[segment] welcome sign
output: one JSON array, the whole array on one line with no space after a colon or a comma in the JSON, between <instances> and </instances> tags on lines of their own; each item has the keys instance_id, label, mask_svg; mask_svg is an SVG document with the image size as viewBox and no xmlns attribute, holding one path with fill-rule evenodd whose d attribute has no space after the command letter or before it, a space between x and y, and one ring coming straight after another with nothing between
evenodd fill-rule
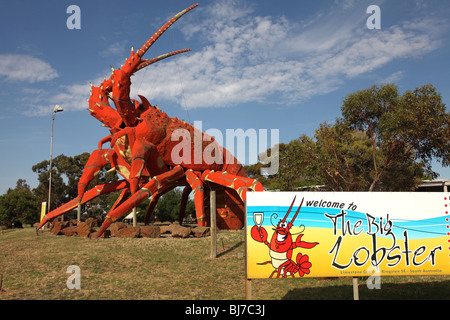
<instances>
[{"instance_id":1,"label":"welcome sign","mask_svg":"<svg viewBox=\"0 0 450 320\"><path fill-rule=\"evenodd\" d=\"M247 279L278 277L321 277L362 276L376 273L380 275L429 275L450 274L449 194L437 192L254 192L247 193L246 207Z\"/></svg>"}]
</instances>

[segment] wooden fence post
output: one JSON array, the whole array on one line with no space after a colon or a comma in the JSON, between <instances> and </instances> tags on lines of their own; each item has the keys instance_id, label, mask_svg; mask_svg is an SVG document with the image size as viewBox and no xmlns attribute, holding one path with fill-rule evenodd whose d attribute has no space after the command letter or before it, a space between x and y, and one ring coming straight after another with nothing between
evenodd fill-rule
<instances>
[{"instance_id":1,"label":"wooden fence post","mask_svg":"<svg viewBox=\"0 0 450 320\"><path fill-rule=\"evenodd\" d=\"M81 200L78 204L77 209L77 226L81 221Z\"/></svg>"},{"instance_id":2,"label":"wooden fence post","mask_svg":"<svg viewBox=\"0 0 450 320\"><path fill-rule=\"evenodd\" d=\"M216 192L211 190L210 195L210 223L211 243L211 258L216 258L217 254L217 235L216 230L217 232L216 221Z\"/></svg>"},{"instance_id":3,"label":"wooden fence post","mask_svg":"<svg viewBox=\"0 0 450 320\"><path fill-rule=\"evenodd\" d=\"M133 220L133 227L136 227L137 225L137 217L136 208L135 206L132 210L133 216L132 214Z\"/></svg>"}]
</instances>

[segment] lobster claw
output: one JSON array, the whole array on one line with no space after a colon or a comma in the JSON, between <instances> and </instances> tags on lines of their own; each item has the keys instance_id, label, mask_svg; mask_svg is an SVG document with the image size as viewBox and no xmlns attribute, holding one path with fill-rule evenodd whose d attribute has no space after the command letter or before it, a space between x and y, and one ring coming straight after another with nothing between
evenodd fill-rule
<instances>
[{"instance_id":1,"label":"lobster claw","mask_svg":"<svg viewBox=\"0 0 450 320\"><path fill-rule=\"evenodd\" d=\"M266 230L262 227L259 227L255 225L251 229L251 237L256 241L265 243L267 240L268 235Z\"/></svg>"},{"instance_id":2,"label":"lobster claw","mask_svg":"<svg viewBox=\"0 0 450 320\"><path fill-rule=\"evenodd\" d=\"M300 234L297 238L295 243L297 247L310 249L315 247L315 246L319 244L318 242L306 242L301 240L303 235L304 234Z\"/></svg>"},{"instance_id":3,"label":"lobster claw","mask_svg":"<svg viewBox=\"0 0 450 320\"><path fill-rule=\"evenodd\" d=\"M135 53L132 47L132 49L129 58L125 60L125 62L121 69L115 70L112 67L112 74L110 78L111 90L109 98L113 100L118 113L123 120L125 126L132 127L136 126L138 122L139 112L131 101L129 96L131 83L130 77L137 71L151 64L179 53L189 51L189 49L180 50L165 54L149 60L142 59L142 57L154 42L176 21L187 12L199 5L196 4L180 12L166 23Z\"/></svg>"}]
</instances>

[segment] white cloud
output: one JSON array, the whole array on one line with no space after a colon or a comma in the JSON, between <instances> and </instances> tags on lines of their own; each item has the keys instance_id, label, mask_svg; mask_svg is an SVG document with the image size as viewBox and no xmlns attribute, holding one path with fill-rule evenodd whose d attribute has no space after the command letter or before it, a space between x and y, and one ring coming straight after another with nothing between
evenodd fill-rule
<instances>
[{"instance_id":1,"label":"white cloud","mask_svg":"<svg viewBox=\"0 0 450 320\"><path fill-rule=\"evenodd\" d=\"M128 41L125 40L121 41L115 42L107 46L104 50L99 53L99 55L103 57L120 56L120 57L126 53L125 46L126 42ZM128 54L129 56L129 51Z\"/></svg>"},{"instance_id":2,"label":"white cloud","mask_svg":"<svg viewBox=\"0 0 450 320\"><path fill-rule=\"evenodd\" d=\"M57 71L51 67L49 63L29 55L21 54L0 54L0 77L5 77L5 81L23 81L31 83L50 80L58 77Z\"/></svg>"},{"instance_id":3,"label":"white cloud","mask_svg":"<svg viewBox=\"0 0 450 320\"><path fill-rule=\"evenodd\" d=\"M348 43L344 49L329 56L323 54L318 57L325 58L322 62L322 67L316 70L329 76L338 76L343 75L351 78L377 69L396 59L412 58L421 56L437 48L439 42L435 40L428 34L423 34L418 30L406 30L397 25L392 27L375 33L367 32L357 39Z\"/></svg>"},{"instance_id":4,"label":"white cloud","mask_svg":"<svg viewBox=\"0 0 450 320\"><path fill-rule=\"evenodd\" d=\"M136 74L134 83L141 83L139 93L147 96L154 101L167 99L182 104L181 86L183 87L187 103L189 108L204 107L227 106L250 101L286 104L296 103L308 98L335 90L347 79L356 77L380 68L397 59L415 58L423 55L437 48L439 31L433 27L437 21L422 19L420 24L402 23L380 30L368 30L365 26L365 15L353 18L338 12L324 13L320 18L314 17L314 22L300 25L290 22L285 17L256 16L247 9L240 11L232 5L225 7L228 2L221 2L209 10L208 18L198 25L186 29L187 34L207 39L208 43L202 50L178 57L152 67L152 72L145 75ZM345 2L345 9L349 9L352 2ZM137 93L136 88L132 88L132 93ZM276 95L276 99L270 100L272 95Z\"/></svg>"},{"instance_id":5,"label":"white cloud","mask_svg":"<svg viewBox=\"0 0 450 320\"><path fill-rule=\"evenodd\" d=\"M335 0L335 4L342 6L343 10L347 10L351 9L355 6L356 2L356 0Z\"/></svg>"},{"instance_id":6,"label":"white cloud","mask_svg":"<svg viewBox=\"0 0 450 320\"><path fill-rule=\"evenodd\" d=\"M365 25L365 10L356 10L357 14L351 8L357 4L352 1L337 1L343 8L312 16L311 21L293 22L282 16L256 16L250 8L237 1L220 1L200 11L204 17L191 24L186 20L182 32L192 41L200 38L204 45L199 49L169 59L151 66L151 72L140 71L132 78L133 84L131 90L132 98L138 94L146 96L153 104L162 104L166 101L172 101L183 107L193 108L230 106L247 102L264 102L287 105L297 103L314 96L328 93L340 87L346 79L357 77L387 65L395 60L420 57L437 48L440 44L438 40L447 25L445 22L423 17L419 20L402 22L379 30L368 30ZM50 110L54 105L66 103L66 109L86 109L89 90L87 83L59 88L63 91L51 97L49 104L33 108L36 113ZM404 76L400 73L394 77ZM116 46L109 51L115 51Z\"/></svg>"},{"instance_id":7,"label":"white cloud","mask_svg":"<svg viewBox=\"0 0 450 320\"><path fill-rule=\"evenodd\" d=\"M401 70L399 71L394 72L385 78L378 81L377 82L382 84L393 83L397 82L398 81L404 77L405 71Z\"/></svg>"},{"instance_id":8,"label":"white cloud","mask_svg":"<svg viewBox=\"0 0 450 320\"><path fill-rule=\"evenodd\" d=\"M57 104L64 108L65 111L88 110L88 105L87 98L89 97L90 87L90 83L85 83L81 84L76 84L68 86L60 86L53 90L58 93L50 92L51 93L41 92L41 94L33 95L33 98L28 98L26 103L30 103L29 108L25 111L25 115L32 116L48 115L52 113L55 106Z\"/></svg>"}]
</instances>

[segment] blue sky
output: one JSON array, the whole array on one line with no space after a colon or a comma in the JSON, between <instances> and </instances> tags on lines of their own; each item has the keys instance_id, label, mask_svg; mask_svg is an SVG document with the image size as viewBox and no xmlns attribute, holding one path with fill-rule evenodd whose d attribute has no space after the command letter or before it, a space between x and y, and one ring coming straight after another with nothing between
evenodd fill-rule
<instances>
[{"instance_id":1,"label":"blue sky","mask_svg":"<svg viewBox=\"0 0 450 320\"><path fill-rule=\"evenodd\" d=\"M199 6L181 18L150 48L145 57L150 58L178 49L191 48L191 52L167 59L138 72L133 78L132 96L143 95L170 115L191 122L202 121L202 129L217 129L225 133L226 129L279 129L279 142L288 142L304 134L311 136L322 121L333 122L340 114L341 103L346 94L375 85L394 81L402 92L431 82L441 94L445 104L449 104L450 49L449 28L450 5L449 1L391 0L380 1L332 0L325 1L214 0L199 2ZM99 140L110 133L88 111L89 81L97 86L103 77L110 75L110 65L117 69L129 55L131 46L138 48L163 24L175 14L196 2L183 0L167 1L60 1L53 0L37 1L0 1L0 177L0 195L22 178L33 187L37 187L37 176L30 167L49 158L51 119L53 107L59 103L66 111L57 114L54 124L53 157L62 154L72 156L95 149ZM366 22L370 15L365 12L369 5L379 5L381 12L381 29L367 29ZM66 11L71 4L79 5L81 13L81 29L68 29L65 22L70 16ZM435 167L441 178L450 178L450 169Z\"/></svg>"}]
</instances>

